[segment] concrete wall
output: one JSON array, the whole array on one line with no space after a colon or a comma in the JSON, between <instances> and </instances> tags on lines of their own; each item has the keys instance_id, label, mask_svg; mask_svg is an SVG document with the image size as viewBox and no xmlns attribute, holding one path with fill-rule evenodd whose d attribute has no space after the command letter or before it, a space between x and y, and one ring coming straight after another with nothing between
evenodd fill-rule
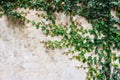
<instances>
[{"instance_id":1,"label":"concrete wall","mask_svg":"<svg viewBox=\"0 0 120 80\"><path fill-rule=\"evenodd\" d=\"M34 26L30 26L30 24L26 24L24 25L29 27L22 28L18 25L17 25L9 19L9 21L7 17L3 16L4 17L0 18L0 80L85 80L85 71L84 71L81 69L78 70L75 66L79 66L80 63L78 61L74 60L70 60L68 59L72 56L67 56L63 54L62 54L66 49L59 50L57 49L53 51L52 50L48 50L43 47L43 46L44 45L39 42L43 40L47 40L52 39L50 40L60 39L57 37L52 38L48 36L48 37L45 36L40 29L36 29ZM58 24L61 24L61 22L64 26L67 22L67 17L62 13L60 13L61 17L60 15L57 19L58 20ZM32 20L38 21L41 20L45 21L36 17L35 14L37 12L31 11L26 17ZM82 18L79 20L83 21ZM85 22L84 25L86 24ZM66 21L63 21L64 20Z\"/></svg>"},{"instance_id":2,"label":"concrete wall","mask_svg":"<svg viewBox=\"0 0 120 80\"><path fill-rule=\"evenodd\" d=\"M0 18L0 80L85 80L86 74L85 75L85 70L79 69L79 70L74 66L79 66L81 63L75 60L70 60L68 59L72 56L71 55L65 56L67 55L61 54L67 49L58 50L58 49L51 51L53 50L48 50L44 48L44 45L40 43L43 40L58 40L61 38L57 37L52 38L49 36L45 36L41 30L40 29L36 29L35 26L30 25L32 24L25 23L25 24L24 28L17 24L16 20L10 19L8 17L2 16L4 17ZM27 13L26 18L33 20L36 22L42 21L46 23L46 24L50 23L49 21L45 21L45 19L37 17L36 13L45 14L45 12L37 12L33 10L22 10L25 11ZM56 23L59 25L65 25L69 24L69 16L66 16L62 13L57 14L56 12L55 16L57 17ZM86 29L92 28L91 27L91 26L85 19L85 18L79 16L75 16L73 19L76 21Z\"/></svg>"}]
</instances>

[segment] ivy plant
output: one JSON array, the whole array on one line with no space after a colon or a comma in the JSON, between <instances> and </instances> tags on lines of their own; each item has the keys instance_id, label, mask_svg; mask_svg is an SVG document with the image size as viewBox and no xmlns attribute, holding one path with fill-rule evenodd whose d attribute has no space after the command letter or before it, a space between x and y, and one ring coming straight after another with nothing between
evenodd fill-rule
<instances>
[{"instance_id":1,"label":"ivy plant","mask_svg":"<svg viewBox=\"0 0 120 80\"><path fill-rule=\"evenodd\" d=\"M52 37L57 36L61 36L62 38L61 40L49 41L45 42L44 40L43 42L46 46L46 48L54 49L59 48L59 49L64 48L68 48L68 51L65 52L65 54L70 54L71 52L73 56L72 59L76 59L81 62L82 62L88 65L86 66L83 65L79 68L83 68L88 70L86 80L120 80L120 77L118 67L120 66L120 57L119 53L115 53L112 51L116 50L119 51L120 49L120 1L118 0L1 0L0 3L0 15L6 15L12 17L21 18L25 18L25 16L23 16L19 13L14 11L18 8L25 8L34 9L37 11L43 10L47 12L47 16L43 17L46 19L52 21L52 23L47 25L41 25L41 23L37 23L33 21L27 20L28 22L32 22L34 26L35 24L37 28L41 28L45 35L51 35ZM52 15L56 12L63 12L67 15L70 16L70 25L68 26L57 25L55 22L55 17ZM86 18L89 23L92 24L92 29L84 29L82 25L78 25L77 22L73 21L73 16L76 16L74 15L78 15L83 17ZM112 9L115 13L115 18L111 13ZM93 38L89 37L91 36L86 36L86 34L90 34L91 35L95 37ZM119 63L115 63L115 61L118 61ZM88 56L86 58L86 55L90 55ZM76 56L75 52L76 53L78 54Z\"/></svg>"}]
</instances>

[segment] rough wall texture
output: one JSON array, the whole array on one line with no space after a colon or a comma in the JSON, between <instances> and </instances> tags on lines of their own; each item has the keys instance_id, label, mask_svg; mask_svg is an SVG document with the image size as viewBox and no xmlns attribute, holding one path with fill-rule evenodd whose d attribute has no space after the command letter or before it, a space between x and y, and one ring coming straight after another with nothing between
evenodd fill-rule
<instances>
[{"instance_id":1,"label":"rough wall texture","mask_svg":"<svg viewBox=\"0 0 120 80\"><path fill-rule=\"evenodd\" d=\"M85 80L86 74L85 75L85 70L79 69L79 70L74 66L78 66L83 63L81 63L75 60L70 60L68 59L72 56L71 55L65 56L67 55L61 54L67 49L57 50L59 49L53 50L55 51L45 49L43 44L40 43L41 41L46 40L59 40L60 38L61 37L56 37L52 38L49 36L45 36L41 30L36 28L30 24L26 23L25 24L26 27L22 27L19 25L18 25L16 20L3 16L4 17L0 18L0 80ZM22 9L17 11L23 11L27 13L26 18L32 20L30 21L35 20L33 21L37 22L41 21L46 23L44 24L49 24L50 22L51 21L47 21L41 17L39 17L35 14L41 13L39 14L45 14L45 12L37 12L33 10L25 9L27 10ZM69 25L69 16L64 15L64 13L58 13L60 14L55 13L56 19L56 23L59 25ZM73 20L79 23L79 25L82 25L84 29L89 29L91 28L91 24L87 24L89 23L82 17L77 15L73 17ZM115 50L114 52L118 55L120 54L120 51ZM95 37L90 35L91 39L92 38ZM112 15L114 15L114 12L111 12ZM116 63L118 62L113 62Z\"/></svg>"},{"instance_id":2,"label":"rough wall texture","mask_svg":"<svg viewBox=\"0 0 120 80\"><path fill-rule=\"evenodd\" d=\"M76 65L77 67L80 63L75 60L70 61L68 58L70 57L70 55L68 56L62 54L62 52L66 49L62 50L53 50L55 51L50 50L46 50L40 42L42 40L47 40L51 39L55 40L60 38L52 38L48 36L48 37L45 36L40 29L36 29L35 27L31 27L23 28L17 27L9 21L8 21L6 17L5 16L1 18L0 19L0 80L85 80L85 71L81 69L79 70L75 68ZM32 12L32 13L26 16L32 20L36 20L36 21L40 20L35 15L34 16L35 12ZM58 23L59 25L59 21L64 21L60 19L68 19L64 16L58 18ZM86 25L86 22L83 21L86 21L82 19L82 20L80 19L85 26L89 26L91 25ZM64 25L66 22L65 20L64 22L60 22ZM26 25L29 26L29 24ZM59 14L62 15L64 14Z\"/></svg>"}]
</instances>

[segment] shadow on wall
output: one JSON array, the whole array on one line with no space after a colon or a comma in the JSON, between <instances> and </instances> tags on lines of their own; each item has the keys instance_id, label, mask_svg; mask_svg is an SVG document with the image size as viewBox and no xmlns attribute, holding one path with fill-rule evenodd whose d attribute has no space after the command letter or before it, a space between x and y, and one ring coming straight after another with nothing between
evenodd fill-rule
<instances>
[{"instance_id":1,"label":"shadow on wall","mask_svg":"<svg viewBox=\"0 0 120 80\"><path fill-rule=\"evenodd\" d=\"M25 24L25 20L26 19L22 18L23 19L19 18L6 16L6 19L7 25L13 27L13 26L18 27L20 27L24 28Z\"/></svg>"}]
</instances>

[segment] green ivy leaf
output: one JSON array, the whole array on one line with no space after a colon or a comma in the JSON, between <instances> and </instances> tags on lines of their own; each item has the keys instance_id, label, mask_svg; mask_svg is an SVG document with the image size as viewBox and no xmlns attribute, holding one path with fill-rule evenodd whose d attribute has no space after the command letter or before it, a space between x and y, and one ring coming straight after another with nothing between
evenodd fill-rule
<instances>
[{"instance_id":1,"label":"green ivy leaf","mask_svg":"<svg viewBox=\"0 0 120 80\"><path fill-rule=\"evenodd\" d=\"M42 26L42 29L43 31L47 29L46 28L45 26Z\"/></svg>"},{"instance_id":2,"label":"green ivy leaf","mask_svg":"<svg viewBox=\"0 0 120 80\"><path fill-rule=\"evenodd\" d=\"M49 33L49 30L46 30L46 35L50 34Z\"/></svg>"},{"instance_id":3,"label":"green ivy leaf","mask_svg":"<svg viewBox=\"0 0 120 80\"><path fill-rule=\"evenodd\" d=\"M57 3L61 1L59 0L55 0Z\"/></svg>"}]
</instances>

